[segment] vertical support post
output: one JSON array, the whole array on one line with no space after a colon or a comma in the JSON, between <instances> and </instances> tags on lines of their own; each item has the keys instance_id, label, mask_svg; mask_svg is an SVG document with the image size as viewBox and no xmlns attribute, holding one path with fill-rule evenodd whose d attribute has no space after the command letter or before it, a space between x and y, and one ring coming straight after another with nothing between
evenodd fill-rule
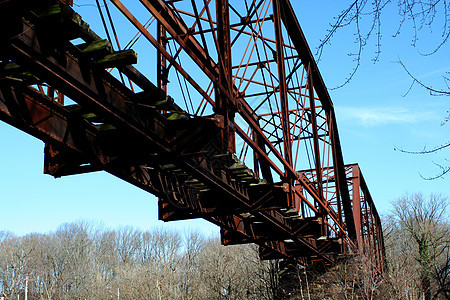
<instances>
[{"instance_id":1,"label":"vertical support post","mask_svg":"<svg viewBox=\"0 0 450 300\"><path fill-rule=\"evenodd\" d=\"M57 93L57 101L59 104L64 105L64 94L59 91L57 91L58 95Z\"/></svg>"},{"instance_id":2,"label":"vertical support post","mask_svg":"<svg viewBox=\"0 0 450 300\"><path fill-rule=\"evenodd\" d=\"M230 95L233 95L232 84L232 73L231 50L230 24L229 15L229 7L228 0L216 0L217 39L218 49L219 82L225 87L226 87ZM236 153L235 142L235 134L230 125L234 118L235 113L232 108L231 103L232 99L230 99L225 95L216 87L215 90L215 96L216 106L215 111L223 123L222 138L222 147L232 153Z\"/></svg>"},{"instance_id":3,"label":"vertical support post","mask_svg":"<svg viewBox=\"0 0 450 300\"><path fill-rule=\"evenodd\" d=\"M372 244L374 237L371 233L370 227L373 220L371 213L370 207L367 205L367 201L361 200L361 231L362 239L361 237L362 244L360 248L360 252L370 259L373 263L374 256Z\"/></svg>"},{"instance_id":4,"label":"vertical support post","mask_svg":"<svg viewBox=\"0 0 450 300\"><path fill-rule=\"evenodd\" d=\"M361 222L361 209L360 186L360 176L359 167L355 165L353 166L352 167L352 172L353 194L352 198L353 214L354 223L356 231L356 238L358 245L359 249L363 249L362 246L361 227L362 223Z\"/></svg>"},{"instance_id":5,"label":"vertical support post","mask_svg":"<svg viewBox=\"0 0 450 300\"><path fill-rule=\"evenodd\" d=\"M157 85L159 89L163 90L166 95L167 93L167 78L168 76L166 67L167 67L166 59L164 55L163 56L161 52L158 48L157 55ZM157 24L157 41L165 50L167 41L166 32L165 28L162 25L160 21L158 21Z\"/></svg>"},{"instance_id":6,"label":"vertical support post","mask_svg":"<svg viewBox=\"0 0 450 300\"><path fill-rule=\"evenodd\" d=\"M273 183L273 178L269 164L263 159L260 159L260 154L256 151L253 152L254 160L254 170L259 170L258 167L262 170L260 175L258 171L258 176L262 175L262 179L263 178L269 183ZM258 133L257 131L252 131L252 135L253 139L260 149L265 153L266 153L265 145ZM258 126L260 125L258 119L257 122Z\"/></svg>"},{"instance_id":7,"label":"vertical support post","mask_svg":"<svg viewBox=\"0 0 450 300\"><path fill-rule=\"evenodd\" d=\"M370 207L370 223L368 224L368 228L370 225L370 231L371 231L369 240L372 240L370 247L372 251L371 255L375 261L375 265L380 260L378 248L379 244L378 229L375 223L375 220L372 207Z\"/></svg>"},{"instance_id":8,"label":"vertical support post","mask_svg":"<svg viewBox=\"0 0 450 300\"><path fill-rule=\"evenodd\" d=\"M309 95L310 105L310 110L311 116L310 120L311 124L311 130L313 137L313 141L314 155L316 175L317 189L320 198L326 206L327 205L326 200L324 197L323 189L322 174L322 168L320 156L320 148L319 143L317 122L316 117L314 89L312 74L311 70L311 66L309 63L307 71L307 83ZM319 213L323 219L322 226L322 234L327 236L327 228L324 221L326 215L326 211L320 206Z\"/></svg>"},{"instance_id":9,"label":"vertical support post","mask_svg":"<svg viewBox=\"0 0 450 300\"><path fill-rule=\"evenodd\" d=\"M383 270L380 267L379 262L381 262L381 259L379 249L379 243L378 228L374 228L375 224L375 218L373 212L373 210L371 206L369 206L370 216L370 218L367 225L369 233L369 248L371 252L370 254L373 264L376 265L379 270Z\"/></svg>"},{"instance_id":10,"label":"vertical support post","mask_svg":"<svg viewBox=\"0 0 450 300\"><path fill-rule=\"evenodd\" d=\"M331 123L330 127L330 131L332 131L331 137L333 153L333 163L336 182L337 190L339 193L343 216L345 217L345 227L348 235L351 240L356 241L356 230L353 218L352 205L351 200L345 167L343 164L343 159L342 154L340 148L339 136L337 128L336 118L333 109L326 112L328 117Z\"/></svg>"},{"instance_id":11,"label":"vertical support post","mask_svg":"<svg viewBox=\"0 0 450 300\"><path fill-rule=\"evenodd\" d=\"M292 143L290 131L288 96L288 90L286 81L284 48L284 44L281 23L281 8L279 0L273 0L273 16L276 44L276 56L278 71L280 107L281 107L281 122L283 134L284 148L284 156L288 164L292 166L293 165L292 152ZM287 167L285 167L285 180L288 184L289 192L288 190L289 203L294 204L294 179L289 176L289 172Z\"/></svg>"},{"instance_id":12,"label":"vertical support post","mask_svg":"<svg viewBox=\"0 0 450 300\"><path fill-rule=\"evenodd\" d=\"M260 177L259 166L259 154L255 151L253 151L253 162L254 166L253 170L254 170L256 176L259 177ZM257 145L258 142L257 133L253 130L251 132L251 136L253 140Z\"/></svg>"},{"instance_id":13,"label":"vertical support post","mask_svg":"<svg viewBox=\"0 0 450 300\"><path fill-rule=\"evenodd\" d=\"M340 225L340 228L345 228L345 226L343 220L343 216L342 201L340 188L339 184L339 180L340 180L336 169L334 144L332 144L333 166L333 175L335 179L336 191L336 203L338 215L338 221ZM334 116L327 111L326 113L327 123L328 121L329 135L330 141L333 141L333 127L334 123L332 119L333 117ZM343 229L339 229L339 234L342 238L344 234Z\"/></svg>"},{"instance_id":14,"label":"vertical support post","mask_svg":"<svg viewBox=\"0 0 450 300\"><path fill-rule=\"evenodd\" d=\"M281 14L280 1L274 0L273 3L273 14L275 31L276 47L276 56L278 68L279 89L279 93L281 110L281 120L283 132L284 148L284 155L287 162L292 166L292 144L290 132L289 112L287 87L285 69L284 60L283 37L281 27ZM286 169L286 176L288 172Z\"/></svg>"},{"instance_id":15,"label":"vertical support post","mask_svg":"<svg viewBox=\"0 0 450 300\"><path fill-rule=\"evenodd\" d=\"M362 218L361 226L362 246L361 248L363 253L367 253L366 252L371 250L371 242L373 238L370 234L369 226L373 220L372 213L370 207L367 202L368 201L362 201L361 204L362 205L361 210L361 220ZM364 200L366 196L364 194ZM362 192L365 194L365 191Z\"/></svg>"},{"instance_id":16,"label":"vertical support post","mask_svg":"<svg viewBox=\"0 0 450 300\"><path fill-rule=\"evenodd\" d=\"M47 89L47 96L53 100L54 100L55 96L54 97L55 91L52 87L48 86Z\"/></svg>"},{"instance_id":17,"label":"vertical support post","mask_svg":"<svg viewBox=\"0 0 450 300\"><path fill-rule=\"evenodd\" d=\"M382 273L385 273L386 267L385 263L386 263L385 253L385 249L383 235L381 224L380 223L378 227L377 225L377 230L378 234L377 237L377 241L379 252L379 259L380 269Z\"/></svg>"},{"instance_id":18,"label":"vertical support post","mask_svg":"<svg viewBox=\"0 0 450 300\"><path fill-rule=\"evenodd\" d=\"M315 106L313 82L311 70L310 66L308 66L307 74L308 90L310 103L311 121L310 119L311 125L311 130L313 137L313 145L314 151L315 165L317 180L317 188L319 193L319 197L323 199L323 192L322 171L322 167L321 163L320 154L319 138L318 138L316 114Z\"/></svg>"}]
</instances>

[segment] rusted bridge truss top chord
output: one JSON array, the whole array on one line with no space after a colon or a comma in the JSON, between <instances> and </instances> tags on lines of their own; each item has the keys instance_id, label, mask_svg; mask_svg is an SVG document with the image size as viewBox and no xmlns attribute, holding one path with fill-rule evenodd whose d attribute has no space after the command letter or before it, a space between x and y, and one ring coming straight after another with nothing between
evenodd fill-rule
<instances>
[{"instance_id":1,"label":"rusted bridge truss top chord","mask_svg":"<svg viewBox=\"0 0 450 300\"><path fill-rule=\"evenodd\" d=\"M71 7L72 1L55 1L8 0L0 3L0 119L45 141L45 172L54 176L62 176L104 170L150 192L158 197L160 219L165 221L195 218L203 218L221 226L222 244L255 243L259 245L261 259L292 258L306 265L317 263L330 265L345 255L363 253L380 274L384 270L384 254L381 224L373 202L357 165L344 165L333 106L326 88L295 15L289 0L202 0L180 1L142 0L125 4L118 0L97 1L100 20L106 28L107 40L98 36ZM145 69L148 78L133 67L141 53L151 53L154 65ZM123 36L115 25L120 24L133 31L133 36ZM131 49L138 39L141 44L136 52Z\"/></svg>"}]
</instances>

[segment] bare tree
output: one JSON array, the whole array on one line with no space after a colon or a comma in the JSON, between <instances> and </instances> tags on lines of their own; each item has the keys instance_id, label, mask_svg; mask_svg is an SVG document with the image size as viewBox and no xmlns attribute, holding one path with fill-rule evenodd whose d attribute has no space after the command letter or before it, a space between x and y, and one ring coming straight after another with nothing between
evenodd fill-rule
<instances>
[{"instance_id":1,"label":"bare tree","mask_svg":"<svg viewBox=\"0 0 450 300\"><path fill-rule=\"evenodd\" d=\"M326 281L321 286L325 289L320 293L320 286L311 282L312 278L302 266L294 265L291 286L279 284L286 279L285 269L280 261L260 261L258 257L258 249L256 245L248 245L222 246L217 238L206 238L195 232L189 232L184 235L162 228L145 231L124 227L115 230L107 229L89 222L80 221L61 225L55 233L27 235L23 237L17 237L10 234L2 234L0 245L0 295L10 299L16 299L18 294L23 297L26 282L28 285L28 295L33 299L228 299L281 299L287 297L305 299L324 299L333 291L338 291L344 299L354 296L367 299L374 295L372 281L357 279L364 275L364 264L349 264L339 267L347 276L341 276L342 280ZM448 269L442 256L439 257L443 259L433 261L430 278L435 285L440 287L439 295L443 295L448 289Z\"/></svg>"},{"instance_id":2,"label":"bare tree","mask_svg":"<svg viewBox=\"0 0 450 300\"><path fill-rule=\"evenodd\" d=\"M434 271L434 278L438 284L438 288L434 295L435 299L438 295L443 295L446 299L450 299L450 252L447 244L447 248L444 255L442 257L441 261L435 264Z\"/></svg>"},{"instance_id":3,"label":"bare tree","mask_svg":"<svg viewBox=\"0 0 450 300\"><path fill-rule=\"evenodd\" d=\"M368 50L373 53L372 61L379 61L382 50L382 41L387 36L395 38L406 32L411 35L411 43L406 43L402 49L412 47L417 49L419 55L430 56L444 48L450 37L450 2L445 0L355 0L346 3L343 10L336 16L324 38L320 40L316 55L320 59L326 46L332 43L336 35L341 34L354 35L354 46L348 55L353 58L354 63L352 69L346 78L336 88L342 87L349 83L355 75L360 66L363 55ZM433 96L450 96L450 69L442 73L442 82L427 82L421 79L418 74L414 74L402 60L398 52L399 57L397 62L404 70L406 74L411 80L411 84L404 97L411 91L413 86L417 85L429 92ZM446 140L430 148L425 147L421 150L405 150L400 147L395 147L395 149L405 153L425 155L442 151L450 147L450 140ZM438 169L434 176L421 176L425 179L431 180L442 177L450 173L450 162L448 160L440 163L434 163ZM441 123L441 127L450 121L450 109ZM419 45L421 39L425 40L426 47L432 49L423 51ZM437 36L434 45L430 45L429 38L430 34Z\"/></svg>"},{"instance_id":4,"label":"bare tree","mask_svg":"<svg viewBox=\"0 0 450 300\"><path fill-rule=\"evenodd\" d=\"M201 275L200 267L202 262L201 258L201 254L205 246L205 238L198 232L190 231L183 234L183 242L182 246L183 250L181 254L180 275L180 281L181 299L198 299L200 296L199 290L201 285Z\"/></svg>"},{"instance_id":5,"label":"bare tree","mask_svg":"<svg viewBox=\"0 0 450 300\"><path fill-rule=\"evenodd\" d=\"M442 266L442 261L446 264L445 258L448 258L448 251L450 240L450 227L447 213L448 199L442 195L432 194L426 199L420 192L413 194L407 194L393 202L396 227L396 236L391 236L387 248L394 245L398 248L392 250L393 257L388 257L394 282L397 286L397 290L402 290L406 283L412 287L407 289L409 293L415 290L425 299L430 299L445 295L445 283L441 288L436 276L436 271L441 269L437 266Z\"/></svg>"},{"instance_id":6,"label":"bare tree","mask_svg":"<svg viewBox=\"0 0 450 300\"><path fill-rule=\"evenodd\" d=\"M422 55L431 55L437 52L442 46L446 44L450 37L450 5L448 1L438 0L374 0L370 1L366 0L355 0L345 5L344 9L336 16L334 22L330 24L330 28L325 36L321 41L317 49L317 53L319 60L326 45L331 43L336 33L348 29L350 33L356 36L354 49L349 55L353 57L355 62L355 66L341 86L347 84L355 74L359 67L364 50L371 45L375 45L373 61L378 61L381 52L383 35L387 30L389 35L395 37L399 36L403 30L412 32L411 41L411 47L417 47L417 43L423 35L428 35L433 29L441 32L439 40L432 50ZM449 78L445 74L443 78L446 85L441 89L434 89L427 85L415 79L415 81L426 87L431 91L448 95L449 83ZM393 17L395 11L398 17L396 27L388 27L394 22ZM388 19L390 25L386 25Z\"/></svg>"}]
</instances>

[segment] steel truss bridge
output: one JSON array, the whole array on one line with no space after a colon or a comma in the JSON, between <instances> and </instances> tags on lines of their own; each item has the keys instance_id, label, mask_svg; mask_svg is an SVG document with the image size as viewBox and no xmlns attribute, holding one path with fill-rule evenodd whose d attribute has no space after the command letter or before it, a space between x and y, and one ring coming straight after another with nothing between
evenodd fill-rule
<instances>
[{"instance_id":1,"label":"steel truss bridge","mask_svg":"<svg viewBox=\"0 0 450 300\"><path fill-rule=\"evenodd\" d=\"M0 7L0 120L45 141L45 173L56 177L104 170L158 197L159 218L165 221L202 218L220 226L222 244L257 243L261 259L291 258L304 265L319 264L330 267L343 256L362 254L380 275L384 270L384 249L380 219L358 165L344 165L333 105L289 0L140 0L126 5L118 0L96 1L99 17L106 29L106 38L99 37L72 7L72 1L40 0L2 0ZM137 63L137 51L146 63L145 76L132 65Z\"/></svg>"}]
</instances>

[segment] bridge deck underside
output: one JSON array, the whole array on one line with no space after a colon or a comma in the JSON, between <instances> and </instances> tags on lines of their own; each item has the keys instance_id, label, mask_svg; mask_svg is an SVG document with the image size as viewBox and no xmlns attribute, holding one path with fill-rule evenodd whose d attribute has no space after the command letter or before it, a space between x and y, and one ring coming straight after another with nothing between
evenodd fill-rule
<instances>
[{"instance_id":1,"label":"bridge deck underside","mask_svg":"<svg viewBox=\"0 0 450 300\"><path fill-rule=\"evenodd\" d=\"M305 125L297 125L301 119L274 128L287 134L293 129L302 130L308 134L284 143L284 149L270 141L275 134L268 134L259 123L273 124L275 116L292 117L286 108L268 117L251 108L244 97L234 98L236 86L227 85L227 66L213 66L193 36L185 36L184 43L176 33L185 30L183 23L169 19L176 16L159 2L150 0L148 10L163 9L167 15L153 15L156 19L166 17L164 27L192 58L212 74L216 95L210 115L193 115L180 106L168 95L164 83L155 85L132 66L136 61L136 54L131 49L114 51L109 43L97 36L71 8L56 1L34 1L19 0L0 2L0 26L8 29L0 31L0 119L40 139L45 142L45 172L56 177L103 170L158 196L159 218L164 221L203 218L220 226L222 244L255 243L259 245L261 259L290 258L306 265L317 263L330 265L343 256L364 253L374 258L370 261L382 274L384 257L380 222L368 190L357 165L344 166L331 102L288 1L276 1L274 23L279 9L279 23L286 26L286 33L296 37L291 41L298 54L298 60L305 69L307 90L303 90L302 99L310 99L302 108ZM314 165L302 171L296 171L292 154L286 144L310 140ZM244 159L235 152L234 134L238 135L253 155L253 161ZM127 87L120 79L110 73L111 68L117 70L134 88ZM120 1L111 1L132 21ZM282 84L272 93L280 93L280 102L283 98ZM226 47L218 45L218 52L227 55ZM139 25L134 23L143 35L147 35ZM81 39L83 43L73 44L75 39ZM234 114L244 120L235 121ZM325 165L325 153L330 164ZM242 129L245 123L249 130ZM181 75L190 76L178 70Z\"/></svg>"}]
</instances>

